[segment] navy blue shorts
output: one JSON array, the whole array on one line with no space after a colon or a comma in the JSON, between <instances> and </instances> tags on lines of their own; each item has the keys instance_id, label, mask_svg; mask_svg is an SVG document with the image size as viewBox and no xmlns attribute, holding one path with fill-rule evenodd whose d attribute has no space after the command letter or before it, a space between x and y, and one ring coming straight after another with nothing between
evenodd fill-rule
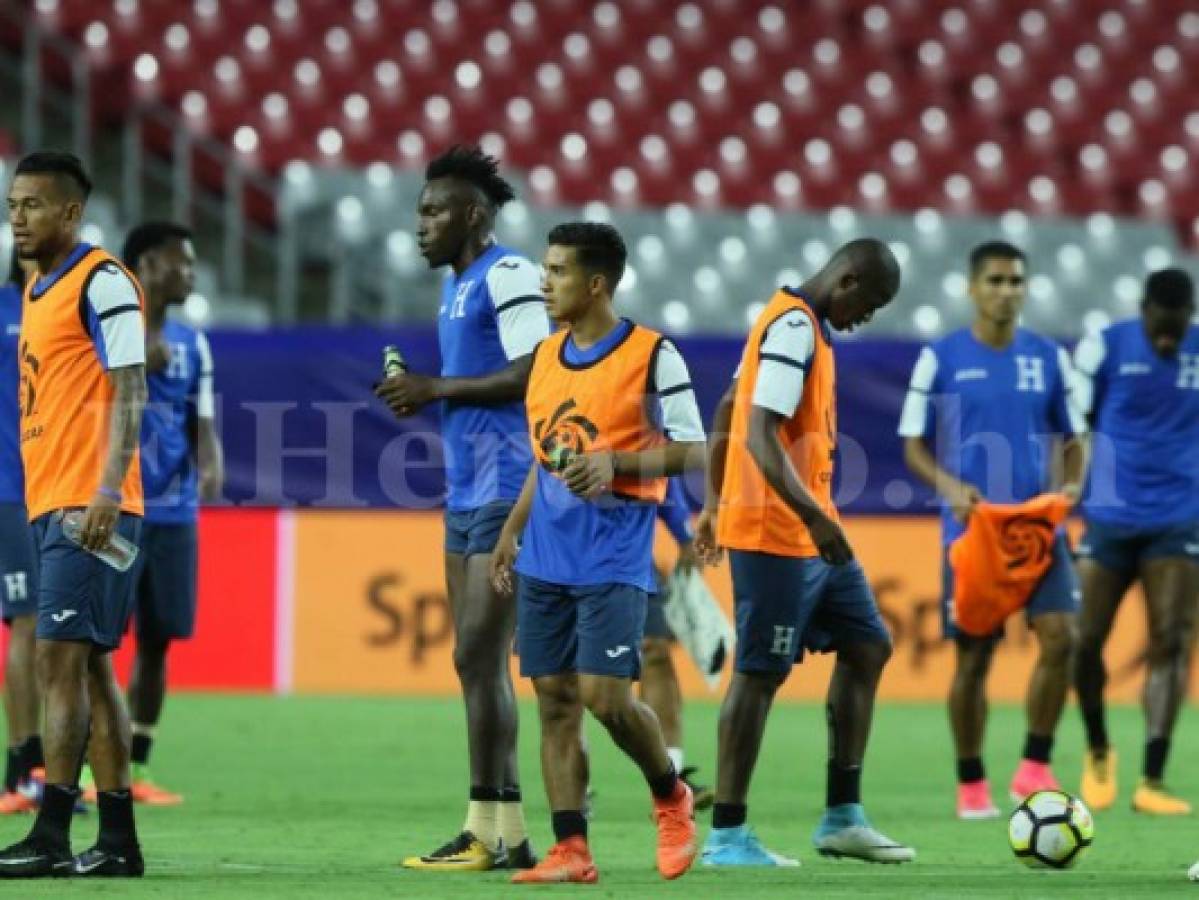
<instances>
[{"instance_id":1,"label":"navy blue shorts","mask_svg":"<svg viewBox=\"0 0 1199 900\"><path fill-rule=\"evenodd\" d=\"M1077 613L1081 602L1081 593L1065 533L1059 533L1054 542L1052 563L1033 592L1024 610L1027 619L1032 620L1043 614L1059 612L1068 613ZM952 601L954 590L954 579L947 546L943 551L942 582L943 587L941 608L943 637L950 639L965 637L956 627L952 619ZM1002 625L989 639L998 639L1004 634Z\"/></svg>"},{"instance_id":2,"label":"navy blue shorts","mask_svg":"<svg viewBox=\"0 0 1199 900\"><path fill-rule=\"evenodd\" d=\"M36 637L44 640L87 641L107 651L119 646L132 607L134 581L132 568L122 574L63 536L59 514L52 512L38 517L33 524L39 560L39 586ZM142 524L141 516L120 513L117 532L134 544L139 543Z\"/></svg>"},{"instance_id":3,"label":"navy blue shorts","mask_svg":"<svg viewBox=\"0 0 1199 900\"><path fill-rule=\"evenodd\" d=\"M5 623L10 623L14 618L37 614L37 561L33 530L28 520L25 505L17 503L0 503L0 612Z\"/></svg>"},{"instance_id":4,"label":"navy blue shorts","mask_svg":"<svg viewBox=\"0 0 1199 900\"><path fill-rule=\"evenodd\" d=\"M676 637L668 625L665 615L665 605L670 598L670 582L659 570L657 574L657 593L648 597L646 619L644 630L644 638L651 638L675 641Z\"/></svg>"},{"instance_id":5,"label":"navy blue shorts","mask_svg":"<svg viewBox=\"0 0 1199 900\"><path fill-rule=\"evenodd\" d=\"M445 552L466 556L492 553L495 547L502 529L514 505L513 501L502 500L493 502L475 509L455 511L447 509L445 513Z\"/></svg>"},{"instance_id":6,"label":"navy blue shorts","mask_svg":"<svg viewBox=\"0 0 1199 900\"><path fill-rule=\"evenodd\" d=\"M614 583L589 586L558 585L522 575L518 577L517 600L517 644L522 676L533 678L572 672L635 679L640 675L641 647L648 595L644 590L630 585Z\"/></svg>"},{"instance_id":7,"label":"navy blue shorts","mask_svg":"<svg viewBox=\"0 0 1199 900\"><path fill-rule=\"evenodd\" d=\"M854 643L883 643L891 641L861 565L855 560L840 566L832 566L817 557L797 558L765 553L731 550L729 554L733 580L737 641L735 667L737 672L786 674L805 652L829 652Z\"/></svg>"},{"instance_id":8,"label":"navy blue shorts","mask_svg":"<svg viewBox=\"0 0 1199 900\"><path fill-rule=\"evenodd\" d=\"M136 590L134 609L137 639L155 641L190 638L194 632L196 613L197 557L197 527L193 524L157 524L148 522L143 524L139 557L134 566Z\"/></svg>"},{"instance_id":9,"label":"navy blue shorts","mask_svg":"<svg viewBox=\"0 0 1199 900\"><path fill-rule=\"evenodd\" d=\"M1142 561L1158 558L1186 558L1199 563L1199 522L1183 523L1154 528L1104 523L1088 519L1085 532L1076 549L1077 556L1091 560L1114 572L1130 577L1136 574Z\"/></svg>"}]
</instances>

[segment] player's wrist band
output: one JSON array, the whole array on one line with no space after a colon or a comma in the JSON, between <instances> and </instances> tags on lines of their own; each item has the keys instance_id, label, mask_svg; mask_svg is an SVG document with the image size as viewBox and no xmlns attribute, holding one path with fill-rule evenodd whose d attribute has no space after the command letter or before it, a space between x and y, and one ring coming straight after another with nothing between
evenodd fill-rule
<instances>
[{"instance_id":1,"label":"player's wrist band","mask_svg":"<svg viewBox=\"0 0 1199 900\"><path fill-rule=\"evenodd\" d=\"M102 486L97 489L96 493L99 495L118 503L121 503L122 497L120 491Z\"/></svg>"}]
</instances>

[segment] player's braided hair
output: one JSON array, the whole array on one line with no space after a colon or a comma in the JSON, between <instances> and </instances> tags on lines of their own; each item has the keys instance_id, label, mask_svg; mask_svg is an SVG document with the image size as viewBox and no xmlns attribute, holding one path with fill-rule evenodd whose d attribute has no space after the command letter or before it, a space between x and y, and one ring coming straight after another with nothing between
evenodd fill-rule
<instances>
[{"instance_id":1,"label":"player's braided hair","mask_svg":"<svg viewBox=\"0 0 1199 900\"><path fill-rule=\"evenodd\" d=\"M479 189L487 199L493 209L498 209L516 197L512 185L499 174L497 159L485 153L477 146L456 144L427 164L426 181L449 177L457 178L467 182Z\"/></svg>"}]
</instances>

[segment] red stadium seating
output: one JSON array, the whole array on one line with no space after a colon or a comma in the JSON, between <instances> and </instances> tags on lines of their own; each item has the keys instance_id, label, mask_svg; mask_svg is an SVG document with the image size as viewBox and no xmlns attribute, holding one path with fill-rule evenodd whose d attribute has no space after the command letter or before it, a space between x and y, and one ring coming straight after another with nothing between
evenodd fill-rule
<instances>
[{"instance_id":1,"label":"red stadium seating","mask_svg":"<svg viewBox=\"0 0 1199 900\"><path fill-rule=\"evenodd\" d=\"M1199 13L1188 0L1084 2L1080 0L817 0L800 4L766 0L543 0L101 0L38 0L41 22L81 41L108 84L130 87L96 92L115 116L131 95L152 96L182 111L193 128L230 142L258 165L275 172L293 158L361 165L378 160L416 166L448 141L494 135L512 164L540 172L535 193L570 202L827 205L844 203L885 210L937 205L991 212L1015 208L1082 214L1095 210L1173 216L1189 240L1194 240L1196 180L1192 163L1199 151L1199 105L1188 74L1199 68Z\"/></svg>"}]
</instances>

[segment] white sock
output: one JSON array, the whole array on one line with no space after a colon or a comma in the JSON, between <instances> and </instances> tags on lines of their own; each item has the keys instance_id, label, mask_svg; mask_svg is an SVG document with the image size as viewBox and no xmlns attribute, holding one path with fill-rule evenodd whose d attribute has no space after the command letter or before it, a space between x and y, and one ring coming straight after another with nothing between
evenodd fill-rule
<instances>
[{"instance_id":1,"label":"white sock","mask_svg":"<svg viewBox=\"0 0 1199 900\"><path fill-rule=\"evenodd\" d=\"M676 747L667 747L667 754L675 770L676 774L681 773L684 767L684 752L682 748Z\"/></svg>"},{"instance_id":2,"label":"white sock","mask_svg":"<svg viewBox=\"0 0 1199 900\"><path fill-rule=\"evenodd\" d=\"M526 823L523 811L523 803L519 800L513 801L502 801L498 804L499 826L499 832L506 847L510 850L518 846L526 840L528 836Z\"/></svg>"},{"instance_id":3,"label":"white sock","mask_svg":"<svg viewBox=\"0 0 1199 900\"><path fill-rule=\"evenodd\" d=\"M468 806L468 810L463 830L468 831L488 847L493 849L497 847L499 835L498 813L499 801L480 801L470 800Z\"/></svg>"}]
</instances>

